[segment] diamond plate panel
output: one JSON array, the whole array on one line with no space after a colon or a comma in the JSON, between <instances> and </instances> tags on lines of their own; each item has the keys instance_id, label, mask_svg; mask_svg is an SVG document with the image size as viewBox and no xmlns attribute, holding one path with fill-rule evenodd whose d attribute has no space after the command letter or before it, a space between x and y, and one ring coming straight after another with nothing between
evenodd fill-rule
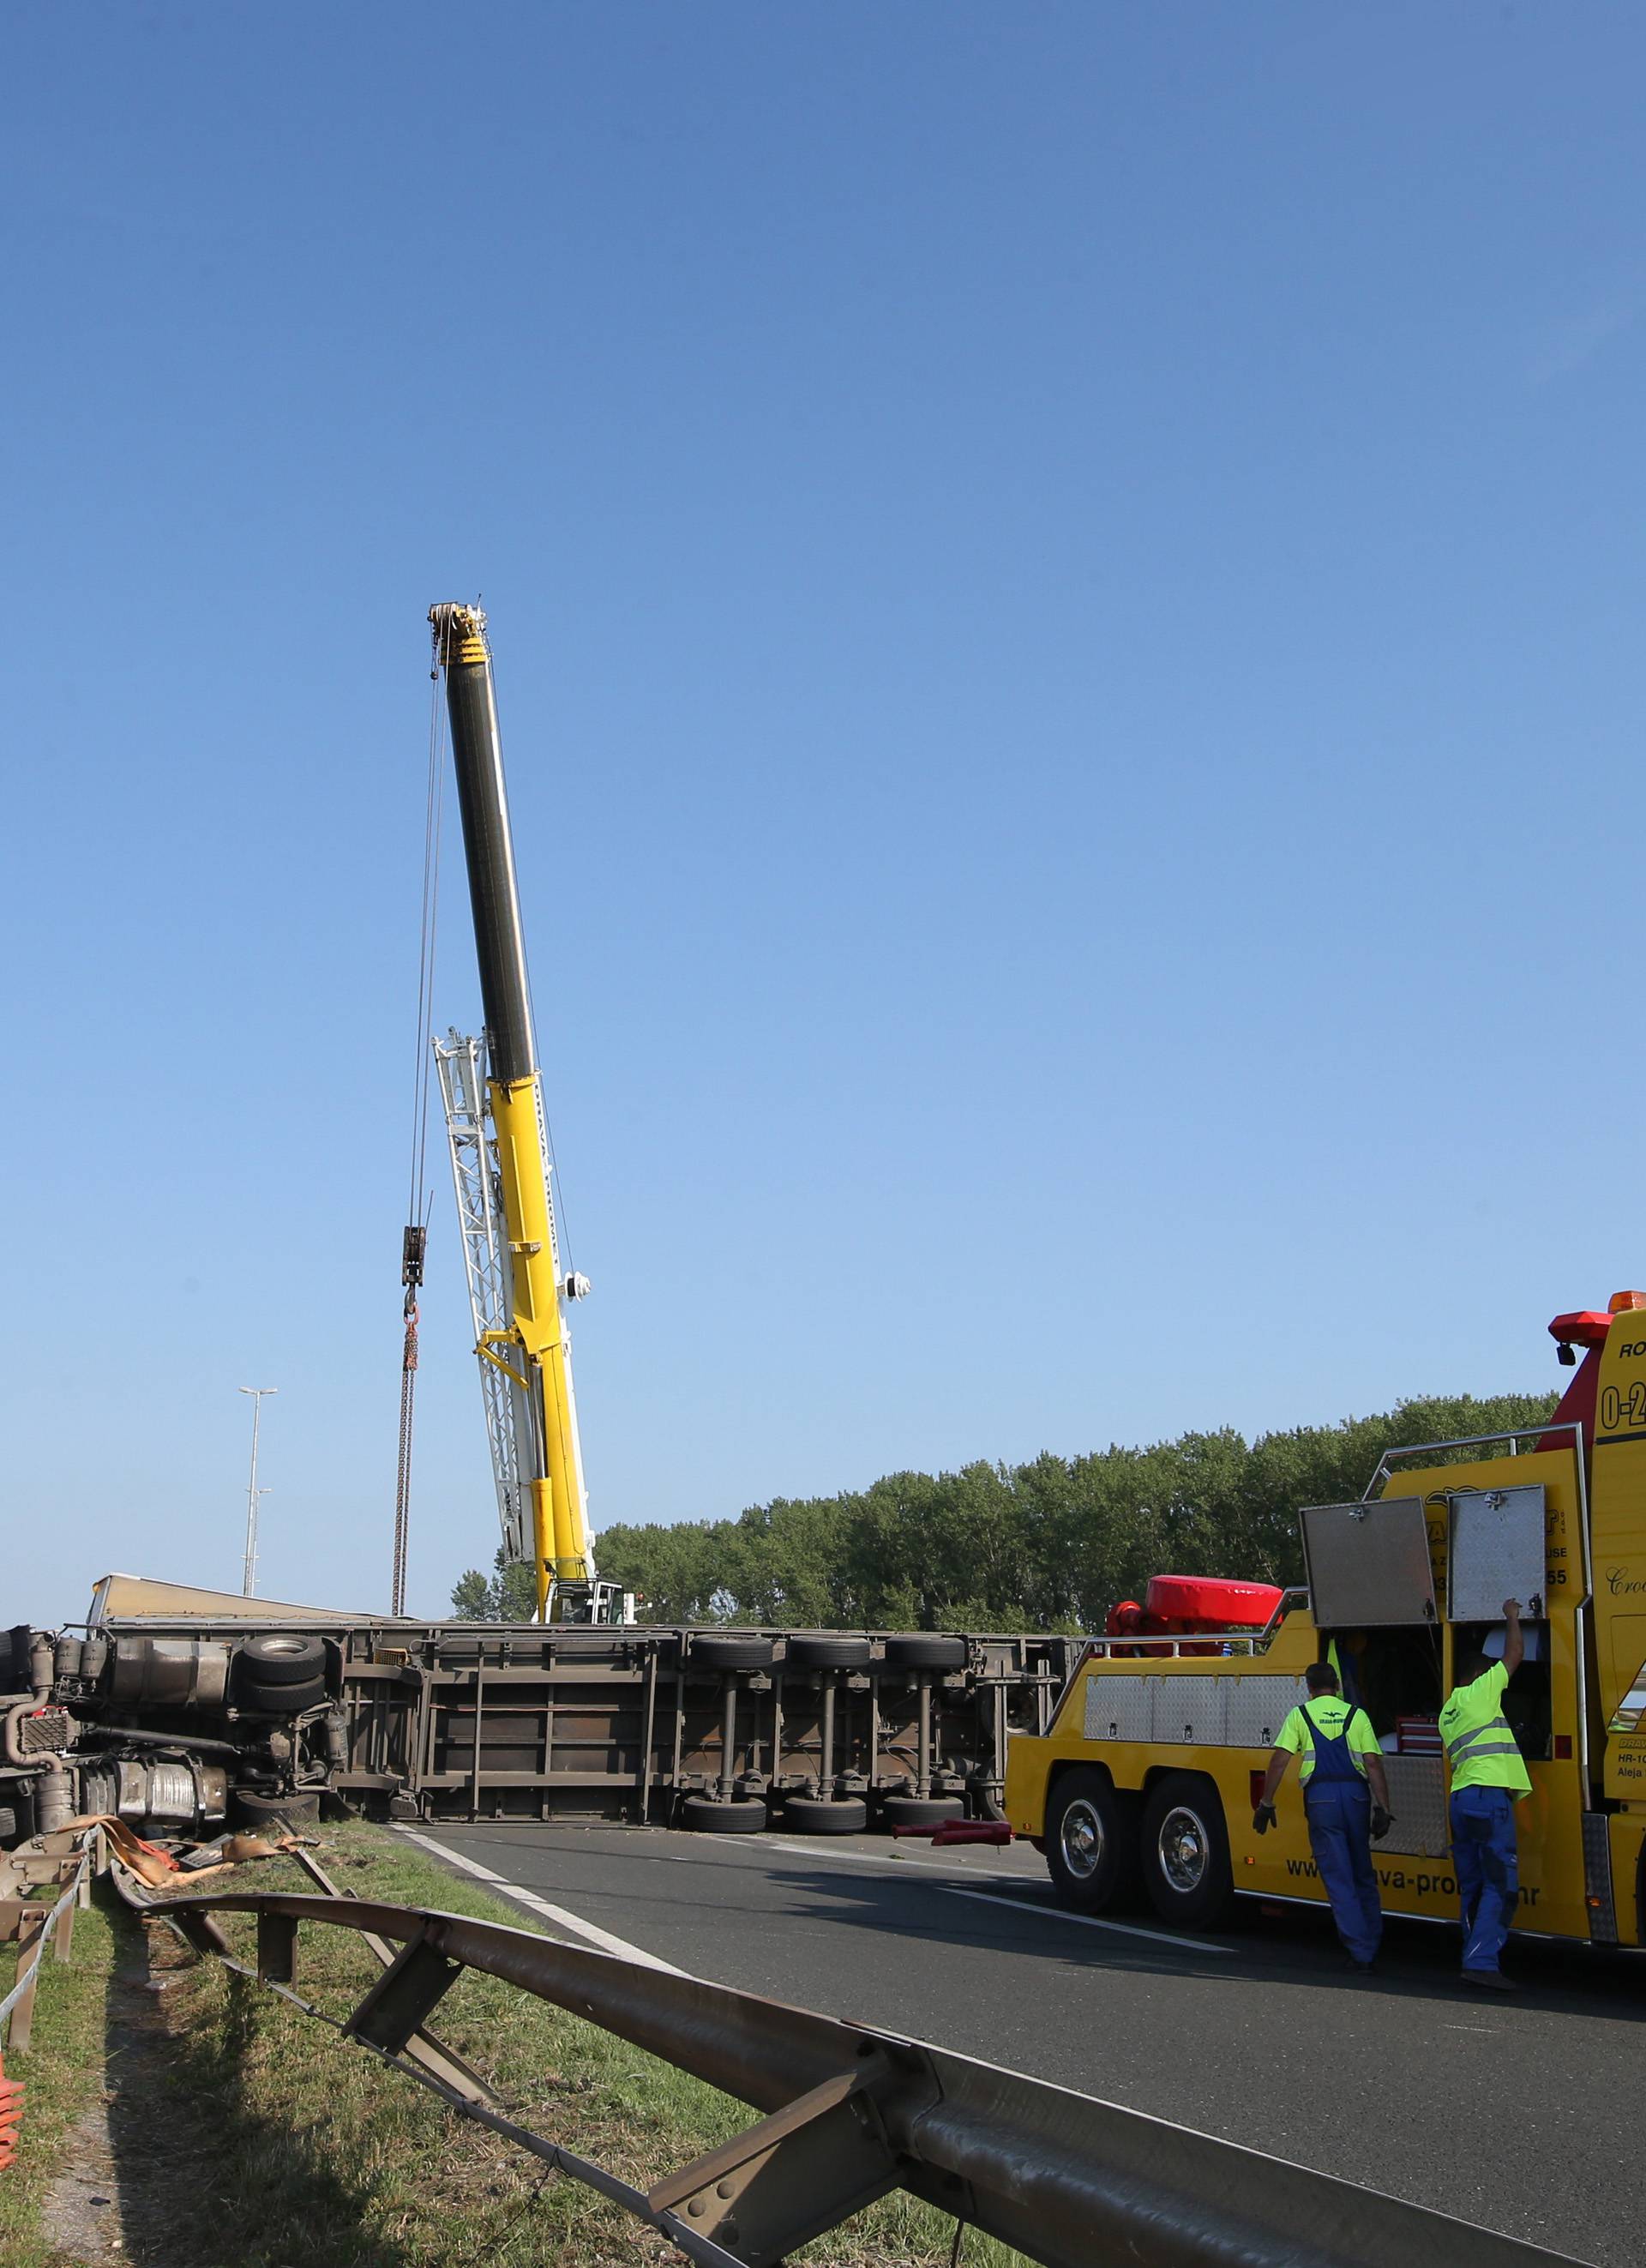
<instances>
[{"instance_id":1,"label":"diamond plate panel","mask_svg":"<svg viewBox=\"0 0 1646 2268\"><path fill-rule=\"evenodd\" d=\"M1225 1744L1225 1689L1231 1680L1197 1673L1171 1677L1159 1675L1150 1678L1153 1738L1158 1743L1221 1745Z\"/></svg>"},{"instance_id":2,"label":"diamond plate panel","mask_svg":"<svg viewBox=\"0 0 1646 2268\"><path fill-rule=\"evenodd\" d=\"M1084 1737L1094 1742L1106 1740L1147 1741L1151 1737L1150 1700L1143 1675L1094 1669L1088 1676L1085 1687Z\"/></svg>"},{"instance_id":3,"label":"diamond plate panel","mask_svg":"<svg viewBox=\"0 0 1646 2268\"><path fill-rule=\"evenodd\" d=\"M1224 1713L1223 1742L1228 1746L1271 1749L1288 1712L1308 1698L1306 1683L1302 1676L1265 1674L1232 1676L1219 1681L1229 1688Z\"/></svg>"},{"instance_id":4,"label":"diamond plate panel","mask_svg":"<svg viewBox=\"0 0 1646 2268\"><path fill-rule=\"evenodd\" d=\"M1540 1484L1496 1490L1458 1491L1450 1496L1451 1538L1448 1563L1448 1615L1453 1622L1498 1621L1505 1598L1517 1598L1524 1607L1535 1594L1540 1602L1547 1587L1545 1555L1546 1491Z\"/></svg>"},{"instance_id":5,"label":"diamond plate panel","mask_svg":"<svg viewBox=\"0 0 1646 2268\"><path fill-rule=\"evenodd\" d=\"M1385 1755L1384 1761L1394 1822L1384 1840L1373 1847L1376 1853L1443 1858L1449 1854L1450 1844L1444 1757L1437 1756Z\"/></svg>"},{"instance_id":6,"label":"diamond plate panel","mask_svg":"<svg viewBox=\"0 0 1646 2268\"><path fill-rule=\"evenodd\" d=\"M1434 1622L1436 1611L1425 1512L1421 1498L1304 1507L1300 1519L1314 1618L1321 1630L1391 1626Z\"/></svg>"}]
</instances>

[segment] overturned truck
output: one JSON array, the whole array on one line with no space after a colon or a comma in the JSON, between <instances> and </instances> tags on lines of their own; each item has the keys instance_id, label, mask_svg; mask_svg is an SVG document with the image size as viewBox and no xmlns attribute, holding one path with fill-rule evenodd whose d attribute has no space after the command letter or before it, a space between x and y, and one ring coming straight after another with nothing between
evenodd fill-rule
<instances>
[{"instance_id":1,"label":"overturned truck","mask_svg":"<svg viewBox=\"0 0 1646 2268\"><path fill-rule=\"evenodd\" d=\"M1064 1637L414 1622L260 1602L115 1575L99 1582L87 1624L55 1632L18 1626L6 1639L0 1844L89 1813L114 1814L143 1835L178 1836L353 1810L403 1820L496 1818L649 1823L722 1832L843 1833L999 1815L1009 1732L1045 1732L1080 1644Z\"/></svg>"}]
</instances>

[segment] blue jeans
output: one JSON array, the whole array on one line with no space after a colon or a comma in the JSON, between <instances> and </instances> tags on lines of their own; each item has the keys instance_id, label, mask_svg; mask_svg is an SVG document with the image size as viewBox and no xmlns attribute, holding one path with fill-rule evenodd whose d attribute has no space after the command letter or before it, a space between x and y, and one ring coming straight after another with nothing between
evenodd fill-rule
<instances>
[{"instance_id":1,"label":"blue jeans","mask_svg":"<svg viewBox=\"0 0 1646 2268\"><path fill-rule=\"evenodd\" d=\"M1357 1778L1353 1783L1337 1781L1317 1786L1312 1781L1305 1791L1305 1812L1312 1852L1329 1897L1334 1924L1346 1951L1354 1961L1370 1962L1378 1952L1383 1933L1380 1900L1371 1859L1370 1833L1370 1797L1368 1786Z\"/></svg>"},{"instance_id":2,"label":"blue jeans","mask_svg":"<svg viewBox=\"0 0 1646 2268\"><path fill-rule=\"evenodd\" d=\"M1466 1971L1495 1973L1517 1902L1517 1851L1513 1797L1506 1788L1468 1786L1453 1793L1451 1799L1453 1862L1459 1892L1464 1942L1462 1966Z\"/></svg>"}]
</instances>

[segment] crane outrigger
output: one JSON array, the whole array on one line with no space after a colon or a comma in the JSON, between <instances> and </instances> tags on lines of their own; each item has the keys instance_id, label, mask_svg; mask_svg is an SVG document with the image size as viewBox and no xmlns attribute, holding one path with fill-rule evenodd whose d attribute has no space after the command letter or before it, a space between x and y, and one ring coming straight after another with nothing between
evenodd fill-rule
<instances>
[{"instance_id":1,"label":"crane outrigger","mask_svg":"<svg viewBox=\"0 0 1646 2268\"><path fill-rule=\"evenodd\" d=\"M435 1042L506 1560L533 1567L540 1621L614 1623L625 1619L621 1587L598 1580L592 1559L565 1308L589 1290L586 1278L562 1273L540 1070L533 1031L486 618L477 607L445 603L430 608L436 663L445 678L485 1024L484 1035Z\"/></svg>"}]
</instances>

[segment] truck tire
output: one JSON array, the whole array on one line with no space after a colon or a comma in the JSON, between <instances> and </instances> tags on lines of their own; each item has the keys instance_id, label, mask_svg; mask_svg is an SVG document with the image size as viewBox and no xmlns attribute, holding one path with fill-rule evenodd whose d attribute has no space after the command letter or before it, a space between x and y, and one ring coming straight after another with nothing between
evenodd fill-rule
<instances>
[{"instance_id":1,"label":"truck tire","mask_svg":"<svg viewBox=\"0 0 1646 2268\"><path fill-rule=\"evenodd\" d=\"M804 1634L789 1638L785 1659L789 1668L861 1669L868 1666L871 1654L868 1638L851 1635Z\"/></svg>"},{"instance_id":2,"label":"truck tire","mask_svg":"<svg viewBox=\"0 0 1646 2268\"><path fill-rule=\"evenodd\" d=\"M1046 1819L1045 1856L1058 1905L1075 1913L1097 1914L1135 1894L1140 1885L1139 1798L1115 1790L1106 1771L1082 1766L1060 1776L1054 1786Z\"/></svg>"},{"instance_id":3,"label":"truck tire","mask_svg":"<svg viewBox=\"0 0 1646 2268\"><path fill-rule=\"evenodd\" d=\"M893 1794L883 1799L881 1808L882 1822L888 1829L896 1827L923 1828L937 1826L948 1820L962 1818L965 1803L959 1798L922 1799Z\"/></svg>"},{"instance_id":4,"label":"truck tire","mask_svg":"<svg viewBox=\"0 0 1646 2268\"><path fill-rule=\"evenodd\" d=\"M1145 1796L1141 1838L1142 1872L1149 1898L1160 1918L1191 1930L1216 1927L1232 1909L1233 1891L1229 1843L1221 1800L1213 1783L1198 1773L1170 1773L1157 1782Z\"/></svg>"},{"instance_id":5,"label":"truck tire","mask_svg":"<svg viewBox=\"0 0 1646 2268\"><path fill-rule=\"evenodd\" d=\"M318 1676L323 1679L327 1663L324 1640L316 1634L301 1632L262 1632L249 1638L237 1650L236 1678L254 1679L263 1687L308 1683Z\"/></svg>"},{"instance_id":6,"label":"truck tire","mask_svg":"<svg viewBox=\"0 0 1646 2268\"><path fill-rule=\"evenodd\" d=\"M772 1666L774 1646L770 1639L734 1636L704 1635L693 1638L687 1668L716 1672L766 1670Z\"/></svg>"},{"instance_id":7,"label":"truck tire","mask_svg":"<svg viewBox=\"0 0 1646 2268\"><path fill-rule=\"evenodd\" d=\"M868 1808L863 1799L853 1797L835 1798L790 1796L786 1800L782 1815L782 1825L791 1831L813 1834L846 1834L864 1831L868 1822Z\"/></svg>"},{"instance_id":8,"label":"truck tire","mask_svg":"<svg viewBox=\"0 0 1646 2268\"><path fill-rule=\"evenodd\" d=\"M237 1789L232 1792L231 1805L234 1825L256 1831L283 1821L293 1828L319 1822L320 1799L317 1791L305 1790L276 1797L248 1790Z\"/></svg>"},{"instance_id":9,"label":"truck tire","mask_svg":"<svg viewBox=\"0 0 1646 2268\"><path fill-rule=\"evenodd\" d=\"M687 1798L682 1807L684 1827L690 1830L724 1834L756 1833L764 1830L768 1821L766 1804L756 1799L735 1799L729 1800L694 1795Z\"/></svg>"},{"instance_id":10,"label":"truck tire","mask_svg":"<svg viewBox=\"0 0 1646 2268\"><path fill-rule=\"evenodd\" d=\"M887 1668L942 1671L963 1670L968 1664L968 1648L966 1639L944 1634L908 1633L887 1637L885 1645L885 1660Z\"/></svg>"},{"instance_id":11,"label":"truck tire","mask_svg":"<svg viewBox=\"0 0 1646 2268\"><path fill-rule=\"evenodd\" d=\"M237 1706L251 1713L275 1716L293 1716L322 1705L327 1698L325 1680L318 1676L305 1684L265 1683L260 1679L243 1677L236 1681L235 1696Z\"/></svg>"}]
</instances>

